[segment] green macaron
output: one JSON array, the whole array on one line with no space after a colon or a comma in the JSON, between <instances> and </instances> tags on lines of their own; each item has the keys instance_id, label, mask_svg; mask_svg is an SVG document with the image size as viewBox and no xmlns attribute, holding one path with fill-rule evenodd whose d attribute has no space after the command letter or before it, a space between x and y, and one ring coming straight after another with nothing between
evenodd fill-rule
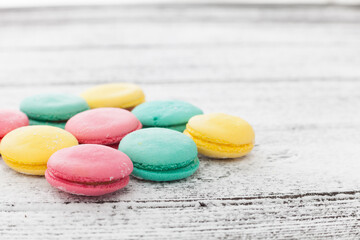
<instances>
[{"instance_id":1,"label":"green macaron","mask_svg":"<svg viewBox=\"0 0 360 240\"><path fill-rule=\"evenodd\" d=\"M194 174L199 167L199 160L197 156L197 148L195 142L190 138L183 134L173 130L162 128L146 128L131 133L124 137L120 143L119 150L129 156L133 163L134 167L132 175L138 178L153 181L171 181L186 178Z\"/></svg>"},{"instance_id":2,"label":"green macaron","mask_svg":"<svg viewBox=\"0 0 360 240\"><path fill-rule=\"evenodd\" d=\"M78 113L89 109L88 105L84 99L78 96L69 94L59 93L47 93L43 94L39 94L31 96L26 98L21 102L20 109L23 112L31 119L43 122L52 122L65 121Z\"/></svg>"},{"instance_id":3,"label":"green macaron","mask_svg":"<svg viewBox=\"0 0 360 240\"><path fill-rule=\"evenodd\" d=\"M186 129L186 125L190 118L196 115L203 114L203 111L197 107L189 103L183 101L175 100L168 100L166 101L154 101L146 102L140 105L133 109L132 113L139 119L142 124L144 128L151 127L156 127L167 128L182 132Z\"/></svg>"}]
</instances>

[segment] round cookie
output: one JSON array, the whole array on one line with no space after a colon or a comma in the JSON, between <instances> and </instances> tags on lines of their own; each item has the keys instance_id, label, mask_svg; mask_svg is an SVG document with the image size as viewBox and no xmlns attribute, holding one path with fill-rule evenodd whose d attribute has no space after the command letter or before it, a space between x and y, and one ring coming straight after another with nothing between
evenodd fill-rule
<instances>
[{"instance_id":1,"label":"round cookie","mask_svg":"<svg viewBox=\"0 0 360 240\"><path fill-rule=\"evenodd\" d=\"M59 121L65 121L78 113L89 109L88 105L84 99L78 96L69 94L59 93L45 93L31 96L24 99L21 103L20 107L21 111L25 113L29 118L35 120L48 122Z\"/></svg>"},{"instance_id":2,"label":"round cookie","mask_svg":"<svg viewBox=\"0 0 360 240\"><path fill-rule=\"evenodd\" d=\"M182 179L191 176L199 167L199 161L197 155L197 151L196 144L188 137L183 134L176 131L163 128L148 128L139 130L127 135L120 143L119 150L128 155L134 164L134 169L132 175L138 178L153 181L170 181Z\"/></svg>"},{"instance_id":3,"label":"round cookie","mask_svg":"<svg viewBox=\"0 0 360 240\"><path fill-rule=\"evenodd\" d=\"M184 133L192 138L195 142L198 148L199 153L212 158L235 158L243 156L249 153L253 149L255 136L253 129L249 123L238 117L220 113L214 113L212 114L199 115L190 119L186 127Z\"/></svg>"},{"instance_id":4,"label":"round cookie","mask_svg":"<svg viewBox=\"0 0 360 240\"><path fill-rule=\"evenodd\" d=\"M48 161L45 176L48 182L53 186L63 191L77 195L98 196L116 191L126 186L129 181L129 176L133 169L133 165L128 156L121 152L112 148L106 146L93 144L85 144L60 150L53 154Z\"/></svg>"},{"instance_id":5,"label":"round cookie","mask_svg":"<svg viewBox=\"0 0 360 240\"><path fill-rule=\"evenodd\" d=\"M196 115L203 114L202 110L191 104L183 101L175 100L168 100L166 101L156 101L146 102L134 108L132 112L140 121L144 128L151 127L160 127L167 128L175 130L182 132L185 130L188 120L192 117Z\"/></svg>"},{"instance_id":6,"label":"round cookie","mask_svg":"<svg viewBox=\"0 0 360 240\"><path fill-rule=\"evenodd\" d=\"M49 126L26 126L17 129L9 133L3 138L0 146L0 150L5 163L11 168L21 173L33 175L44 175L46 169L46 165L48 160L52 154L61 149L73 146L78 145L76 138L68 132L60 128Z\"/></svg>"},{"instance_id":7,"label":"round cookie","mask_svg":"<svg viewBox=\"0 0 360 240\"><path fill-rule=\"evenodd\" d=\"M144 102L145 100L145 96L141 88L135 84L127 83L115 83L111 84L106 84L95 86L84 91L81 95L87 102L91 108L113 107L118 108L122 108L130 110L134 107Z\"/></svg>"},{"instance_id":8,"label":"round cookie","mask_svg":"<svg viewBox=\"0 0 360 240\"><path fill-rule=\"evenodd\" d=\"M69 119L65 127L65 129L74 135L80 143L85 144L85 143L94 144L113 145L119 143L121 139L129 133L141 128L142 126L138 119L130 112L126 110L118 108L96 108L98 109L93 109L80 113Z\"/></svg>"},{"instance_id":9,"label":"round cookie","mask_svg":"<svg viewBox=\"0 0 360 240\"><path fill-rule=\"evenodd\" d=\"M21 127L29 125L29 120L27 116L23 113L21 111L17 110L0 109L0 142L3 137L10 132L20 127Z\"/></svg>"}]
</instances>

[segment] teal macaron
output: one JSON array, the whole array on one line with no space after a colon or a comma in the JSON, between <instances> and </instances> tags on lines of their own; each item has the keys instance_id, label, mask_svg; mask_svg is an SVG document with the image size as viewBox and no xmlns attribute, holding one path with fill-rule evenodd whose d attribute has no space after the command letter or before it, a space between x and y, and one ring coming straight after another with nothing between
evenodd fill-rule
<instances>
[{"instance_id":1,"label":"teal macaron","mask_svg":"<svg viewBox=\"0 0 360 240\"><path fill-rule=\"evenodd\" d=\"M50 125L54 126L63 127L66 121L76 114L84 111L90 109L86 101L82 98L78 96L69 94L61 93L46 93L44 94L39 94L28 97L23 100L20 105L20 110L28 116L30 121L30 125Z\"/></svg>"},{"instance_id":2,"label":"teal macaron","mask_svg":"<svg viewBox=\"0 0 360 240\"><path fill-rule=\"evenodd\" d=\"M197 156L197 148L195 142L187 136L177 131L164 128L146 128L131 133L124 137L120 143L119 150L125 153L132 160L134 167L132 175L138 178L153 181L172 181L186 178L194 174L199 167L199 160Z\"/></svg>"},{"instance_id":3,"label":"teal macaron","mask_svg":"<svg viewBox=\"0 0 360 240\"><path fill-rule=\"evenodd\" d=\"M165 101L154 101L146 102L134 108L132 112L140 121L144 128L152 127L156 127L167 128L182 132L186 129L186 125L190 118L196 115L203 114L203 111L197 107L189 103L183 101L175 100L167 100Z\"/></svg>"}]
</instances>

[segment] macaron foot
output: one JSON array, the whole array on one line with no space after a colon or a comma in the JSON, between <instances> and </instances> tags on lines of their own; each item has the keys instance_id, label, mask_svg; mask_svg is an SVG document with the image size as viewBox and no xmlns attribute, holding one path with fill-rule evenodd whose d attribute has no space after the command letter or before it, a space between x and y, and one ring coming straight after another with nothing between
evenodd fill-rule
<instances>
[{"instance_id":1,"label":"macaron foot","mask_svg":"<svg viewBox=\"0 0 360 240\"><path fill-rule=\"evenodd\" d=\"M75 195L90 196L99 196L114 192L125 187L129 182L129 176L123 178L115 181L103 182L84 183L69 181L55 176L48 170L46 170L45 175L46 180L54 187L58 189Z\"/></svg>"},{"instance_id":2,"label":"macaron foot","mask_svg":"<svg viewBox=\"0 0 360 240\"><path fill-rule=\"evenodd\" d=\"M159 182L164 181L173 181L183 179L188 177L192 175L196 172L199 167L199 160L200 159L196 158L188 165L182 168L175 169L163 171L155 171L138 168L134 167L134 169L132 173L133 176L139 179L155 181Z\"/></svg>"},{"instance_id":3,"label":"macaron foot","mask_svg":"<svg viewBox=\"0 0 360 240\"><path fill-rule=\"evenodd\" d=\"M197 138L193 136L187 131L185 129L184 134L192 138L196 144L198 148L198 152L203 155L206 156L213 158L236 158L244 156L251 152L254 146L252 143L248 144L237 145L223 144L215 143L203 140L204 139Z\"/></svg>"},{"instance_id":4,"label":"macaron foot","mask_svg":"<svg viewBox=\"0 0 360 240\"><path fill-rule=\"evenodd\" d=\"M2 157L5 163L12 169L20 173L30 175L38 175L43 176L45 173L47 167L46 164L36 165L27 164L23 164L12 161L7 157L3 155Z\"/></svg>"},{"instance_id":5,"label":"macaron foot","mask_svg":"<svg viewBox=\"0 0 360 240\"><path fill-rule=\"evenodd\" d=\"M66 121L53 121L55 122L47 121L43 121L39 120L29 119L29 125L45 125L49 126L58 127L64 129L65 129Z\"/></svg>"}]
</instances>

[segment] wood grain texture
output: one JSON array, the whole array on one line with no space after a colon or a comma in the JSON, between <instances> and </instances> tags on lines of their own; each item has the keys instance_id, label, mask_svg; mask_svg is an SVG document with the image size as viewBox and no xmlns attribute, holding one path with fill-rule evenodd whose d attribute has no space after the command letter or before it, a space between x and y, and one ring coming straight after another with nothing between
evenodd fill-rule
<instances>
[{"instance_id":1,"label":"wood grain texture","mask_svg":"<svg viewBox=\"0 0 360 240\"><path fill-rule=\"evenodd\" d=\"M359 24L359 10L355 8L332 7L326 8L316 7L280 8L219 6L173 7L139 7L91 8L62 9L25 11L3 11L0 15L0 36L0 82L4 84L48 84L89 83L120 81L129 81L141 83L150 82L157 83L162 82L273 81L291 81L355 79L360 75L360 60L358 56L360 35ZM127 20L115 19L111 16L131 17Z\"/></svg>"},{"instance_id":2,"label":"wood grain texture","mask_svg":"<svg viewBox=\"0 0 360 240\"><path fill-rule=\"evenodd\" d=\"M243 117L253 125L256 133L256 146L250 155L236 160L211 160L201 156L201 166L198 172L188 179L169 183L152 183L132 178L129 185L119 192L96 198L73 196L54 189L41 177L30 177L13 172L1 160L0 168L0 239L139 239L162 239L166 238L197 239L359 239L360 193L360 179L358 173L360 166L359 104L360 75L359 66L360 34L358 8L322 7L233 7L199 5L195 8L168 5L164 8L154 5L139 7L51 9L0 11L0 108L17 108L23 97L40 92L60 91L77 94L93 84L117 81L137 82L143 87L148 100L167 99L179 99L191 102L208 112L225 112Z\"/></svg>"},{"instance_id":3,"label":"wood grain texture","mask_svg":"<svg viewBox=\"0 0 360 240\"><path fill-rule=\"evenodd\" d=\"M171 0L124 0L120 1L114 0L104 0L100 1L96 0L79 0L75 1L69 0L54 0L50 1L44 0L34 0L30 1L24 0L13 0L9 1L0 1L0 8L5 8L9 9L18 8L50 7L69 6L80 6L82 7L92 5L92 6L111 5L125 5L134 4L138 5L151 4L175 4L178 2ZM303 4L320 5L318 4L327 5L333 4L346 5L355 5L360 4L360 0L228 0L224 1L220 1L223 3L242 4L275 4L273 5L282 4ZM178 1L182 4L200 4L219 3L218 0L190 0L186 1Z\"/></svg>"}]
</instances>

